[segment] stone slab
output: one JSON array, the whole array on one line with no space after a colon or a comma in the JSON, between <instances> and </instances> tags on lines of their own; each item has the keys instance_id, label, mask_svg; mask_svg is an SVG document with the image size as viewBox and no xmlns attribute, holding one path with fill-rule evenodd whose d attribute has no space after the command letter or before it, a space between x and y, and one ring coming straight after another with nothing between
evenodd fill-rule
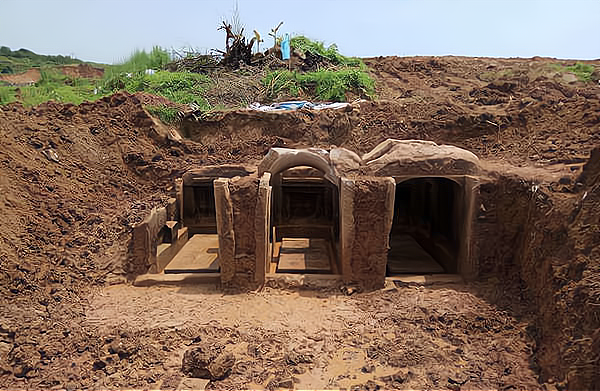
<instances>
[{"instance_id":1,"label":"stone slab","mask_svg":"<svg viewBox=\"0 0 600 391\"><path fill-rule=\"evenodd\" d=\"M283 238L281 246L277 271L282 273L299 272L319 272L324 273L331 272L329 243L324 239L292 238Z\"/></svg>"},{"instance_id":2,"label":"stone slab","mask_svg":"<svg viewBox=\"0 0 600 391\"><path fill-rule=\"evenodd\" d=\"M179 384L176 389L179 390L204 390L210 381L209 379L193 378L183 378Z\"/></svg>"},{"instance_id":3,"label":"stone slab","mask_svg":"<svg viewBox=\"0 0 600 391\"><path fill-rule=\"evenodd\" d=\"M219 246L218 239L218 235L214 234L196 234L190 238L169 264L165 267L165 273L170 274L175 273L208 272L219 272L219 261L218 250Z\"/></svg>"},{"instance_id":4,"label":"stone slab","mask_svg":"<svg viewBox=\"0 0 600 391\"><path fill-rule=\"evenodd\" d=\"M172 243L162 243L157 246L157 258L156 269L152 269L148 272L154 272L159 273L163 272L164 268L169 264L176 255L188 241L188 231L187 226L177 230L177 239Z\"/></svg>"}]
</instances>

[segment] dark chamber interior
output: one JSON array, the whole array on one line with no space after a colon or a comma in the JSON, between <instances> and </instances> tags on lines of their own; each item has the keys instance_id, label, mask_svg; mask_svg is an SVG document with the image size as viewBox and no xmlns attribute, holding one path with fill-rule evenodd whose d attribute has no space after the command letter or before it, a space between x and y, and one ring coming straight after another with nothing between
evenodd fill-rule
<instances>
[{"instance_id":1,"label":"dark chamber interior","mask_svg":"<svg viewBox=\"0 0 600 391\"><path fill-rule=\"evenodd\" d=\"M200 233L213 234L217 234L215 200L214 193L213 180L209 179L205 181L197 182L189 186L184 186L183 191L183 223L190 230L190 234Z\"/></svg>"},{"instance_id":2,"label":"dark chamber interior","mask_svg":"<svg viewBox=\"0 0 600 391\"><path fill-rule=\"evenodd\" d=\"M278 263L277 271L304 273L338 273L336 252L339 232L339 198L337 186L325 179L320 171L309 167L299 167L284 171L274 176L272 183L273 187L272 213L271 217L272 231L272 240L274 244L273 261Z\"/></svg>"},{"instance_id":3,"label":"dark chamber interior","mask_svg":"<svg viewBox=\"0 0 600 391\"><path fill-rule=\"evenodd\" d=\"M273 207L272 222L278 232L278 239L282 235L289 237L320 237L328 239L333 239L337 238L339 226L338 193L337 187L320 175L315 175L313 169L310 176L286 175L287 171L282 174L279 183L274 184L273 193Z\"/></svg>"},{"instance_id":4,"label":"dark chamber interior","mask_svg":"<svg viewBox=\"0 0 600 391\"><path fill-rule=\"evenodd\" d=\"M416 178L397 183L396 188L393 223L390 238L390 249L388 253L387 275L391 275L407 273L455 273L457 269L457 258L461 239L460 235L463 217L461 187L452 179L440 178Z\"/></svg>"}]
</instances>

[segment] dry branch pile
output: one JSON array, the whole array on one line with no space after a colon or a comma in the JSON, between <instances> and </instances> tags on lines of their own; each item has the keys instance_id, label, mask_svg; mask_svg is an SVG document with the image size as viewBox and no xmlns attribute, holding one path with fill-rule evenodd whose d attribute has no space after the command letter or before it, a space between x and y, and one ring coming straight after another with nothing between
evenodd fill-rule
<instances>
[{"instance_id":1,"label":"dry branch pile","mask_svg":"<svg viewBox=\"0 0 600 391\"><path fill-rule=\"evenodd\" d=\"M242 28L236 35L232 30L231 24L224 22L218 30L225 30L226 34L226 50L225 52L218 50L223 56L222 64L229 67L237 68L241 62L250 65L252 61L252 48L257 38L252 38L249 43L246 43L246 39L243 33L244 29Z\"/></svg>"}]
</instances>

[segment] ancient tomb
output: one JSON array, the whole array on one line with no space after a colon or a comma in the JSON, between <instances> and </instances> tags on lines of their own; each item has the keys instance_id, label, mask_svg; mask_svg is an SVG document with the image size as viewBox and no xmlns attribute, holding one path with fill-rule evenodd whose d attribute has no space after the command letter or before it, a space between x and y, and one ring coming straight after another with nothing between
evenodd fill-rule
<instances>
[{"instance_id":1,"label":"ancient tomb","mask_svg":"<svg viewBox=\"0 0 600 391\"><path fill-rule=\"evenodd\" d=\"M304 149L272 148L256 169L239 166L218 166L202 167L186 172L178 186L176 215L156 222L162 229L146 229L144 260L139 260L139 250L131 258L138 275L145 266L148 273L212 275L226 286L254 288L279 275L313 275L369 289L382 287L386 277L407 274L452 273L471 278L477 273L471 234L474 204L478 187L479 163L475 155L459 148L416 140L387 140L362 157L341 147L328 150L314 148Z\"/></svg>"}]
</instances>

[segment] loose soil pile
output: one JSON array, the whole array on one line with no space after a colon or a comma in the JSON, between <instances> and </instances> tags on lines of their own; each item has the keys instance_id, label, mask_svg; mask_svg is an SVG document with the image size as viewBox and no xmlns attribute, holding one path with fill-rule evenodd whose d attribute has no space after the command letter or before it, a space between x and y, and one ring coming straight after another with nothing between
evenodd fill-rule
<instances>
[{"instance_id":1,"label":"loose soil pile","mask_svg":"<svg viewBox=\"0 0 600 391\"><path fill-rule=\"evenodd\" d=\"M587 165L581 178L574 176L594 146L600 145L600 86L575 82L552 68L548 59L388 58L366 60L377 82L379 101L356 103L352 112L299 112L282 114L229 112L198 121L191 116L182 123L182 132L191 138L180 142L167 138L168 130L148 115L142 105L158 98L120 94L78 106L50 103L27 109L15 104L0 107L0 213L4 218L0 230L0 388L73 388L176 387L184 374L179 370L184 351L200 343L219 344L225 349L247 347L234 353L236 363L229 378L208 384L212 388L295 387L426 388L540 388L545 381L575 389L600 389L600 280L599 226L600 190L597 154ZM258 161L271 146L343 146L362 153L387 138L418 138L465 147L483 158L499 184L482 187L481 224L505 246L481 250L487 282L478 287L473 285L432 288L408 287L347 298L328 293L323 298L289 298L279 292L232 296L183 288L168 301L160 289L129 288L124 277L125 252L131 224L173 195L173 180L195 165ZM268 319L244 317L241 312L270 313L260 308L280 311ZM553 175L559 165L572 175ZM103 285L125 283L102 292ZM336 311L338 304L349 312Z\"/></svg>"}]
</instances>

